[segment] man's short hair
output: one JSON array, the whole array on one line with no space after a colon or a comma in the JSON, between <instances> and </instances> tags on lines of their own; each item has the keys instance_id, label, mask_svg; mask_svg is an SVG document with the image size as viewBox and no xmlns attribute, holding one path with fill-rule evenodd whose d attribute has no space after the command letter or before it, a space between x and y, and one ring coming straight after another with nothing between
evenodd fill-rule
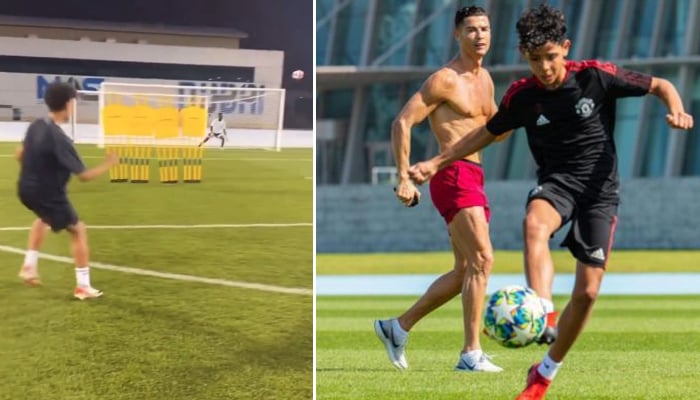
<instances>
[{"instance_id":1,"label":"man's short hair","mask_svg":"<svg viewBox=\"0 0 700 400\"><path fill-rule=\"evenodd\" d=\"M55 112L65 110L68 102L77 96L76 89L71 85L67 83L50 83L45 90L44 100L50 111Z\"/></svg>"},{"instance_id":2,"label":"man's short hair","mask_svg":"<svg viewBox=\"0 0 700 400\"><path fill-rule=\"evenodd\" d=\"M521 16L516 25L519 37L520 50L531 52L549 42L560 44L566 40L566 33L567 29L564 14L559 10L546 4L541 4L540 6L526 11Z\"/></svg>"},{"instance_id":3,"label":"man's short hair","mask_svg":"<svg viewBox=\"0 0 700 400\"><path fill-rule=\"evenodd\" d=\"M488 16L488 14L484 8L477 6L471 5L473 6L466 6L460 8L456 11L454 21L455 29L459 27L463 22L465 18L473 16Z\"/></svg>"}]
</instances>

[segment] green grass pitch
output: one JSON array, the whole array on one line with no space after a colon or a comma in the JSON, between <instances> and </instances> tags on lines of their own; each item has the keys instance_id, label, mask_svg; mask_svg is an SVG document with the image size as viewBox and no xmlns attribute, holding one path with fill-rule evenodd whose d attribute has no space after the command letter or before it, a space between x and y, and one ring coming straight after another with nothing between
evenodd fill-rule
<instances>
[{"instance_id":1,"label":"green grass pitch","mask_svg":"<svg viewBox=\"0 0 700 400\"><path fill-rule=\"evenodd\" d=\"M453 371L463 340L460 301L453 300L416 325L412 331L407 350L409 370L402 372L395 370L388 360L384 348L375 336L372 325L373 319L398 315L414 301L416 297L323 297L317 299L317 399L395 399L400 400L447 399L514 399L524 387L526 370L532 363L540 361L546 349L535 345L520 349L505 349L482 335L482 342L485 352L493 356L493 361L506 370L498 374L472 374ZM700 300L697 296L607 297L598 299L592 320L566 359L551 387L546 399L557 400L605 399L666 400L697 399L700 395L700 333ZM562 307L567 298L557 297L555 301L558 307Z\"/></svg>"},{"instance_id":2,"label":"green grass pitch","mask_svg":"<svg viewBox=\"0 0 700 400\"><path fill-rule=\"evenodd\" d=\"M0 277L0 399L86 400L101 399L311 399L313 387L312 207L312 149L291 149L280 152L207 149L202 184L160 185L156 167L152 167L151 184L109 183L107 175L89 183L72 182L68 192L81 218L88 224L92 261L153 271L304 289L307 294L285 294L144 276L93 269L92 284L105 292L104 298L83 302L71 298L75 280L72 265L40 259L43 287L26 288L16 276L23 258L19 255L0 251L3 272ZM29 226L34 217L16 199L17 162L11 157L16 144L1 144L0 155L0 245L25 249L27 231L5 229ZM89 226L171 224L255 224L259 223L305 223L301 226L163 229L93 229ZM43 249L44 253L70 257L68 234L49 234ZM78 147L88 167L99 163L103 152L94 146Z\"/></svg>"},{"instance_id":3,"label":"green grass pitch","mask_svg":"<svg viewBox=\"0 0 700 400\"><path fill-rule=\"evenodd\" d=\"M388 361L384 348L375 336L372 325L373 319L393 317L403 312L416 300L418 296L337 296L322 296L317 299L317 399L324 400L395 399L399 400L438 399L514 399L523 388L528 367L542 358L546 349L535 345L521 349L505 349L483 335L481 341L484 349L505 371L499 374L466 374L453 371L463 342L461 302L453 300L417 324L412 331L407 352L410 370L397 372ZM700 296L601 296L595 307L592 320L566 359L547 396L551 400L605 399L665 400L700 399ZM453 255L448 252L376 254L318 254L316 262L317 273L328 275L368 274L440 274L451 268ZM611 272L700 272L700 251L634 251L614 250L607 269ZM522 273L522 252L495 250L494 273ZM573 272L574 261L567 251L553 251L553 257L557 272ZM568 301L568 297L556 297L558 310Z\"/></svg>"}]
</instances>

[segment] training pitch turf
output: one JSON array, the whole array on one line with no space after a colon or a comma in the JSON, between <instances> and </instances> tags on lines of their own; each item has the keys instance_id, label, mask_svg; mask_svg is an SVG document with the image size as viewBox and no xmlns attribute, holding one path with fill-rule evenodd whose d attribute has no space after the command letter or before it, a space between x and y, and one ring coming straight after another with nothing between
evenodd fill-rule
<instances>
[{"instance_id":1,"label":"training pitch turf","mask_svg":"<svg viewBox=\"0 0 700 400\"><path fill-rule=\"evenodd\" d=\"M502 348L482 335L483 348L505 371L499 374L467 374L453 371L462 345L461 302L453 300L418 324L411 334L407 354L410 370L399 372L389 363L383 345L376 339L372 325L373 319L398 315L414 301L416 297L319 297L317 301L317 399L395 399L399 400L448 399L514 399L524 386L526 370L532 363L540 361L546 349L535 345L522 349ZM591 322L570 353L550 389L547 399L556 400L605 399L675 400L700 398L700 334L700 298L688 296L655 297L603 297L598 300ZM558 308L564 304L566 298L555 298Z\"/></svg>"},{"instance_id":2,"label":"training pitch turf","mask_svg":"<svg viewBox=\"0 0 700 400\"><path fill-rule=\"evenodd\" d=\"M461 303L455 299L418 323L411 334L407 353L410 370L398 373L389 363L384 348L374 335L373 319L397 316L415 301L417 297L320 296L317 301L317 399L398 399L402 400L435 399L514 399L523 388L528 367L542 358L546 350L536 345L517 350L503 348L481 335L482 345L495 363L506 369L501 374L466 374L453 371L463 340ZM602 296L595 307L592 320L567 358L547 397L552 400L607 399L665 400L670 399L700 399L700 371L697 366L700 356L700 296ZM317 254L317 273L338 275L359 274L440 274L451 268L452 254L448 252L429 253L375 254ZM624 251L616 250L612 254L608 269L612 272L700 272L700 251ZM522 252L496 250L494 273L522 273ZM567 251L555 251L553 255L557 272L572 272L574 263ZM558 297L554 300L560 310L569 297Z\"/></svg>"},{"instance_id":3,"label":"training pitch turf","mask_svg":"<svg viewBox=\"0 0 700 400\"><path fill-rule=\"evenodd\" d=\"M16 277L23 256L8 251L26 248L26 229L34 218L16 199L17 162L10 156L16 145L2 144L0 150L0 259L4 268L0 278L0 399L84 400L101 399L309 399L312 395L312 323L312 189L312 150L287 150L280 152L210 149L205 154L202 184L160 185L155 167L149 184L108 183L107 175L89 183L72 182L68 192L81 218L88 224L92 261L142 270L218 279L226 282L201 283L93 269L92 284L105 292L104 298L83 302L71 298L75 277L71 264L41 259L42 288L26 288ZM48 235L43 251L51 255L70 256L68 234ZM88 166L98 165L103 152L93 146L78 147ZM241 283L263 284L257 290L234 287ZM161 224L186 226L181 229L142 227ZM240 225L203 228L187 226L196 224ZM252 224L277 224L281 226L239 226ZM288 288L298 289L293 294L279 292ZM116 229L99 229L108 225L117 225Z\"/></svg>"}]
</instances>

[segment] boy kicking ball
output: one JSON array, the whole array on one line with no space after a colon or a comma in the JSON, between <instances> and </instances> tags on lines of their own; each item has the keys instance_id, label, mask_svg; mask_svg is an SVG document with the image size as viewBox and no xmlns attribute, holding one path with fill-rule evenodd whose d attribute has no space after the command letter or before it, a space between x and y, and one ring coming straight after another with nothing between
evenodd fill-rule
<instances>
[{"instance_id":1,"label":"boy kicking ball","mask_svg":"<svg viewBox=\"0 0 700 400\"><path fill-rule=\"evenodd\" d=\"M65 229L71 236L71 248L74 259L77 285L73 295L82 300L101 296L102 292L91 286L88 263L89 257L86 226L78 217L67 197L66 188L72 173L81 181L90 181L100 176L118 163L118 156L114 153L108 154L102 164L91 169L86 169L70 140L58 124L67 122L72 114L75 105L76 91L70 84L54 83L47 87L44 99L49 109L49 116L35 121L28 127L22 146L17 151L17 158L21 165L18 187L18 196L23 205L37 216L30 229L27 252L19 276L28 285L39 285L40 281L37 267L39 250L43 242L48 228L55 232L59 232Z\"/></svg>"}]
</instances>

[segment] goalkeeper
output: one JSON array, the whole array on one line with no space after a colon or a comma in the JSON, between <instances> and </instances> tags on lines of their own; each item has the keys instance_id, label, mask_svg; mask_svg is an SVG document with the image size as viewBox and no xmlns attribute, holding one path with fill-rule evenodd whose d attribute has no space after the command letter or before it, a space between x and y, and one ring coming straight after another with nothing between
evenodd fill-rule
<instances>
[{"instance_id":1,"label":"goalkeeper","mask_svg":"<svg viewBox=\"0 0 700 400\"><path fill-rule=\"evenodd\" d=\"M208 134L206 138L200 143L198 147L200 147L210 139L214 137L220 139L221 143L221 148L223 148L225 143L226 135L226 123L223 117L223 113L218 113L218 119L214 120L210 125L210 129Z\"/></svg>"}]
</instances>

